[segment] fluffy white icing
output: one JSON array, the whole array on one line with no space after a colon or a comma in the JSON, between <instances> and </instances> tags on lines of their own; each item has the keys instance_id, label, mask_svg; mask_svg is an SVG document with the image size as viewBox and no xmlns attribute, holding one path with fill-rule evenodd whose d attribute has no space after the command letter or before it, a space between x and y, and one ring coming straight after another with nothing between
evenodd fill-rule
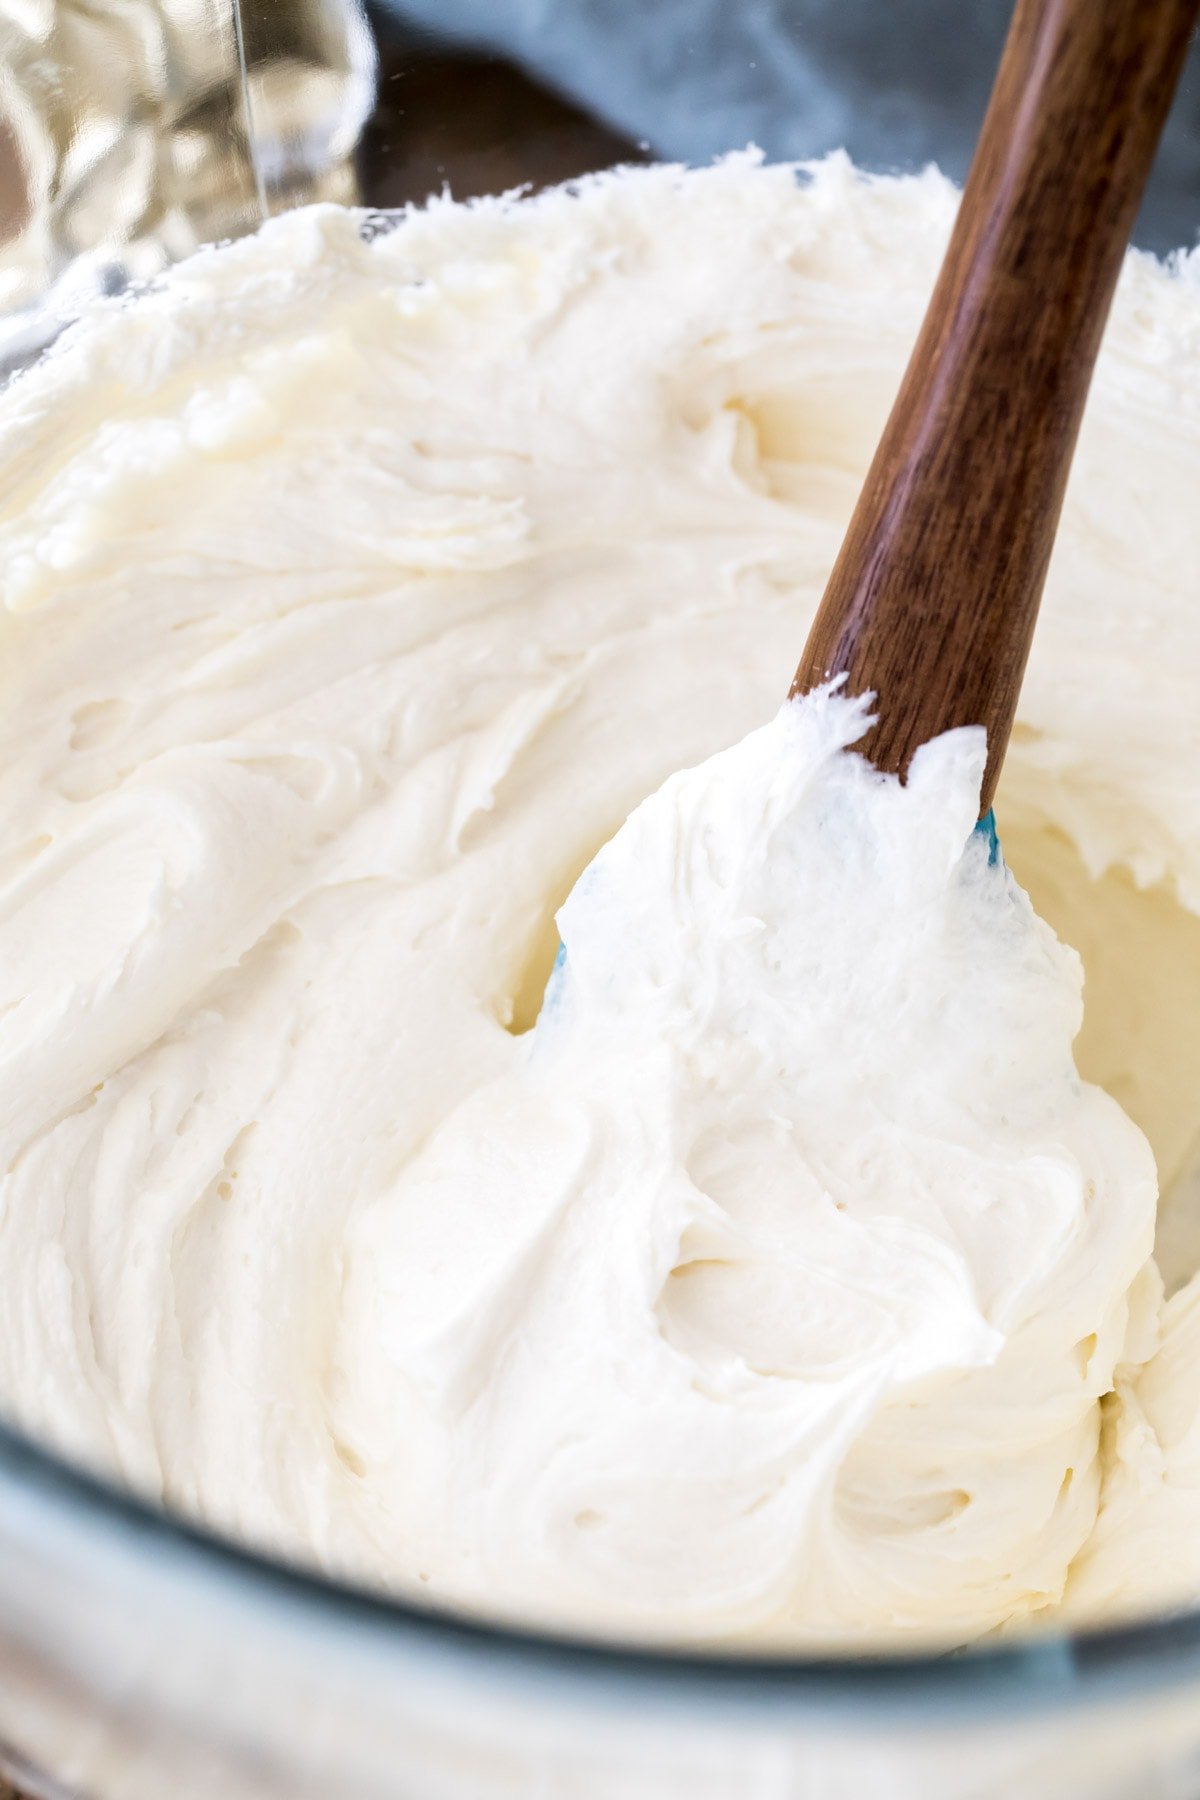
<instances>
[{"instance_id":1,"label":"fluffy white icing","mask_svg":"<svg viewBox=\"0 0 1200 1800\"><path fill-rule=\"evenodd\" d=\"M1126 1340L1126 1293L1150 1252L1156 1183L1149 1146L1107 1095L1078 1081L1070 1051L1080 1012L1078 968L976 835L983 734L954 734L924 749L904 790L843 750L862 735L865 708L823 694L663 787L640 807L585 872L560 914L565 952L525 1061L477 1090L440 1125L350 1234L346 1365L386 1372L370 1399L402 1463L413 1443L433 1451L393 1482L396 1557L418 1542L436 1577L515 1609L524 1602L652 1630L748 1630L825 1639L919 1628L961 1637L1056 1597L1098 1506L1098 1406Z\"/></svg>"},{"instance_id":2,"label":"fluffy white icing","mask_svg":"<svg viewBox=\"0 0 1200 1800\"><path fill-rule=\"evenodd\" d=\"M104 306L0 401L0 555L6 606L0 723L0 1396L19 1421L173 1503L284 1550L486 1606L667 1633L969 1636L1056 1598L1097 1514L1099 1396L1150 1348L1152 1167L1138 1132L1071 1068L1079 969L969 835L980 756L971 733L933 745L907 790L875 782L840 748L862 725L842 700L774 715L921 310L954 205L940 179L865 182L835 159L806 182L742 159L707 172L637 171L529 202L433 207L373 239L336 208L291 215L248 242L193 259L134 307ZM1196 748L1200 303L1192 273L1130 259L1083 438L1002 799L1006 851L1067 935L1095 936L1102 992L1079 1053L1149 1132L1167 1181L1195 1135L1185 1060L1200 1047L1199 977L1160 947L1194 944L1200 865ZM1119 917L1121 945L1159 945L1153 998L1103 965ZM545 1022L528 1038L557 940L552 914L609 839L562 914L568 957Z\"/></svg>"},{"instance_id":3,"label":"fluffy white icing","mask_svg":"<svg viewBox=\"0 0 1200 1800\"><path fill-rule=\"evenodd\" d=\"M1137 1346L1144 1358L1119 1373L1116 1392L1105 1404L1104 1458L1108 1471L1098 1523L1071 1573L1066 1597L1066 1616L1089 1624L1146 1609L1168 1609L1200 1596L1200 1409L1197 1398L1197 1372L1200 1368L1200 1280L1194 1279L1165 1303L1156 1339Z\"/></svg>"}]
</instances>

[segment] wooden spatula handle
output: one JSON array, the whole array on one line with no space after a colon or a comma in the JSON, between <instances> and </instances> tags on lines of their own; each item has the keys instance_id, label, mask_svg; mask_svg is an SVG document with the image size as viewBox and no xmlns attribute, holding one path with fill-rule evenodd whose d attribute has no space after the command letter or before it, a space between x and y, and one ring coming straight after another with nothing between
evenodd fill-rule
<instances>
[{"instance_id":1,"label":"wooden spatula handle","mask_svg":"<svg viewBox=\"0 0 1200 1800\"><path fill-rule=\"evenodd\" d=\"M801 693L844 671L849 693L876 692L879 720L861 748L877 767L902 774L919 745L956 724L984 724L990 745L981 810L990 806L1012 722L1092 370L1129 233L1197 16L1200 0L1018 0L954 231L925 320L790 690Z\"/></svg>"}]
</instances>

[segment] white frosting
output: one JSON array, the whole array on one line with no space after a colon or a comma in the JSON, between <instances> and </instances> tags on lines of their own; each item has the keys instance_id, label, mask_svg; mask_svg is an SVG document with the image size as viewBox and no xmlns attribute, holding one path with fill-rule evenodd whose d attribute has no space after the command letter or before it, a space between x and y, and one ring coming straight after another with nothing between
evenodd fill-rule
<instances>
[{"instance_id":1,"label":"white frosting","mask_svg":"<svg viewBox=\"0 0 1200 1800\"><path fill-rule=\"evenodd\" d=\"M1153 1346L1153 1167L1141 1134L1072 1069L1080 971L971 832L982 747L970 732L931 745L905 790L846 754L864 719L840 696L775 714L923 304L954 205L941 179L865 182L835 159L806 182L742 158L703 173L639 170L526 202L432 207L368 241L353 214L316 208L186 264L135 306L105 305L0 401L0 558L6 603L0 755L0 1397L16 1419L126 1480L260 1542L476 1605L638 1631L818 1639L929 1633L963 1639L1057 1599L1097 1517L1101 1396ZM1099 974L1079 1055L1147 1131L1169 1182L1195 1134L1186 1059L1200 1048L1198 922L1174 902L1200 906L1196 570L1200 565L1200 300L1191 271L1130 259L1096 385L1000 804L1007 856ZM530 1038L558 936L552 915L590 862L561 917L568 958ZM1147 986L1116 965L1144 944Z\"/></svg>"},{"instance_id":2,"label":"white frosting","mask_svg":"<svg viewBox=\"0 0 1200 1800\"><path fill-rule=\"evenodd\" d=\"M384 1372L353 1435L362 1444L385 1418L394 1457L395 1558L418 1542L432 1574L473 1595L653 1629L770 1632L817 1639L918 1629L963 1636L1055 1598L1096 1513L1098 1406L1126 1340L1126 1293L1150 1252L1156 1188L1149 1146L1107 1094L1079 1083L1069 1049L1080 1017L1079 970L976 834L983 733L953 734L924 749L904 790L843 750L863 733L864 707L821 695L657 791L596 857L559 915L565 950L527 1056L449 1114L350 1235L346 1365ZM417 1480L405 1455L425 1445Z\"/></svg>"},{"instance_id":3,"label":"white frosting","mask_svg":"<svg viewBox=\"0 0 1200 1800\"><path fill-rule=\"evenodd\" d=\"M1158 1341L1137 1346L1148 1359L1121 1372L1115 1394L1105 1403L1104 1458L1108 1470L1099 1520L1072 1572L1065 1600L1069 1618L1088 1623L1150 1608L1170 1608L1200 1596L1200 1410L1197 1395L1197 1372L1200 1368L1200 1278L1171 1297L1163 1309Z\"/></svg>"}]
</instances>

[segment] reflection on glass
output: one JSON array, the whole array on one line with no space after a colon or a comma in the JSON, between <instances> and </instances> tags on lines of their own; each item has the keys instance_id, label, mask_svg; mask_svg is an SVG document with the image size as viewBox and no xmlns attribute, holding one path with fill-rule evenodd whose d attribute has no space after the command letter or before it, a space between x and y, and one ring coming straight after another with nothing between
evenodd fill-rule
<instances>
[{"instance_id":1,"label":"reflection on glass","mask_svg":"<svg viewBox=\"0 0 1200 1800\"><path fill-rule=\"evenodd\" d=\"M316 198L355 199L349 156L374 98L374 48L358 0L242 0L181 0L0 0L0 316L30 307L51 292L65 311L86 293L144 279L202 242L234 235L255 224L264 212Z\"/></svg>"}]
</instances>

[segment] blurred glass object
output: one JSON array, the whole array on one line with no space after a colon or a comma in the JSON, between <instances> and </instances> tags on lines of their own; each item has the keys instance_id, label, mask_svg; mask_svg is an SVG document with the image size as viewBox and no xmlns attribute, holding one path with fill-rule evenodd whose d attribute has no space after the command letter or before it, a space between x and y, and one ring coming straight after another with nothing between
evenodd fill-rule
<instances>
[{"instance_id":1,"label":"blurred glass object","mask_svg":"<svg viewBox=\"0 0 1200 1800\"><path fill-rule=\"evenodd\" d=\"M22 338L45 339L52 314L69 314L89 294L144 280L203 242L238 235L278 208L314 199L355 200L355 179L350 157L374 100L376 51L358 0L175 0L0 0L0 355L19 349Z\"/></svg>"}]
</instances>

